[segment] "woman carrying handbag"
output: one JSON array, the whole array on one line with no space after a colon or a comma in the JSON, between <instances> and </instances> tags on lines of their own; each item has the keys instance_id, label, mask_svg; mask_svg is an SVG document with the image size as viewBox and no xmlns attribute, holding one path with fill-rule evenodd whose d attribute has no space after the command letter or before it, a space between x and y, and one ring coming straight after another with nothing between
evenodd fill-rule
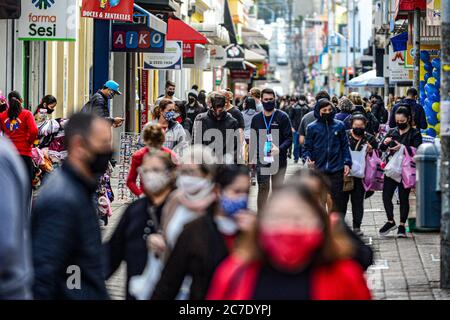
<instances>
[{"instance_id":1,"label":"woman carrying handbag","mask_svg":"<svg viewBox=\"0 0 450 320\"><path fill-rule=\"evenodd\" d=\"M383 152L388 152L388 163L398 151L405 150L412 155L412 147L417 148L422 144L422 136L419 130L412 127L412 117L410 111L404 107L399 107L396 111L395 116L396 128L391 129L381 143L379 148ZM387 217L387 221L383 227L378 231L380 235L385 236L397 228L394 218L394 207L392 201L395 191L398 187L400 202L400 224L398 227L397 237L406 237L406 231L405 226L409 213L410 206L409 203L409 195L412 188L405 188L401 180L399 182L385 175L383 191L383 202Z\"/></svg>"}]
</instances>

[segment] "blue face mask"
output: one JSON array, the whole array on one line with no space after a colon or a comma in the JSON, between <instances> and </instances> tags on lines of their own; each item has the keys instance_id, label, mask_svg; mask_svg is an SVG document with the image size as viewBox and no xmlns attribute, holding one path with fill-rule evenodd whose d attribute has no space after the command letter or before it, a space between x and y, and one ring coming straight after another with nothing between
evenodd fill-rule
<instances>
[{"instance_id":1,"label":"blue face mask","mask_svg":"<svg viewBox=\"0 0 450 320\"><path fill-rule=\"evenodd\" d=\"M238 212L241 210L244 210L248 208L248 196L243 196L237 199L232 199L222 195L220 200L221 204L221 206L225 214L231 217L232 217Z\"/></svg>"},{"instance_id":2,"label":"blue face mask","mask_svg":"<svg viewBox=\"0 0 450 320\"><path fill-rule=\"evenodd\" d=\"M175 115L176 114L172 111L165 113L165 115L164 116L167 121L169 121L173 119Z\"/></svg>"}]
</instances>

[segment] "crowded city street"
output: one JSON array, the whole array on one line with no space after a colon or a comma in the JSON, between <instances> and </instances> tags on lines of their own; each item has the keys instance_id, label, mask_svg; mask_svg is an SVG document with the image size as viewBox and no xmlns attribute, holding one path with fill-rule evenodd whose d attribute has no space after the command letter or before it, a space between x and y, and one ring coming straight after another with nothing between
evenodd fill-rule
<instances>
[{"instance_id":1,"label":"crowded city street","mask_svg":"<svg viewBox=\"0 0 450 320\"><path fill-rule=\"evenodd\" d=\"M0 251L0 304L5 300L106 301L115 308L121 300L141 300L168 319L202 318L276 318L299 310L292 300L348 300L363 308L363 313L352 305L338 304L348 313L363 316L365 303L380 304L396 300L450 300L450 1L423 0L0 0ZM375 307L377 313L391 311Z\"/></svg>"}]
</instances>

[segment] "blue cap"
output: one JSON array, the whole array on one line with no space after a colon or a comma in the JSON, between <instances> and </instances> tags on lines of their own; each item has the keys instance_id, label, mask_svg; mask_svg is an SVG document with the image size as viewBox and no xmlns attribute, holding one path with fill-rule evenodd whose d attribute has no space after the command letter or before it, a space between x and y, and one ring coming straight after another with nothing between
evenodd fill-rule
<instances>
[{"instance_id":1,"label":"blue cap","mask_svg":"<svg viewBox=\"0 0 450 320\"><path fill-rule=\"evenodd\" d=\"M113 90L116 94L120 95L122 94L119 90L119 84L116 82L112 80L108 80L104 85L104 87L109 88L107 89Z\"/></svg>"}]
</instances>

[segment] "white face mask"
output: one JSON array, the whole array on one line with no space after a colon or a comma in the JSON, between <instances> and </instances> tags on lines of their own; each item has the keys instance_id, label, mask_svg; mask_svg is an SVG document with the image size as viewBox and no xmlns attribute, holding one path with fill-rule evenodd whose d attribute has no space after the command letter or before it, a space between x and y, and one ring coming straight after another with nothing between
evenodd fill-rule
<instances>
[{"instance_id":1,"label":"white face mask","mask_svg":"<svg viewBox=\"0 0 450 320\"><path fill-rule=\"evenodd\" d=\"M157 194L166 188L170 181L170 179L167 173L157 172L148 172L140 175L143 183L143 186L146 192L152 194Z\"/></svg>"},{"instance_id":2,"label":"white face mask","mask_svg":"<svg viewBox=\"0 0 450 320\"><path fill-rule=\"evenodd\" d=\"M192 200L193 201L202 199L211 193L214 186L210 180L204 178L187 175L180 175L177 180L177 187L182 190L188 200Z\"/></svg>"},{"instance_id":3,"label":"white face mask","mask_svg":"<svg viewBox=\"0 0 450 320\"><path fill-rule=\"evenodd\" d=\"M238 227L236 221L228 217L222 216L215 216L214 219L218 228L218 229L222 234L227 235L233 235L237 233L238 231Z\"/></svg>"}]
</instances>

